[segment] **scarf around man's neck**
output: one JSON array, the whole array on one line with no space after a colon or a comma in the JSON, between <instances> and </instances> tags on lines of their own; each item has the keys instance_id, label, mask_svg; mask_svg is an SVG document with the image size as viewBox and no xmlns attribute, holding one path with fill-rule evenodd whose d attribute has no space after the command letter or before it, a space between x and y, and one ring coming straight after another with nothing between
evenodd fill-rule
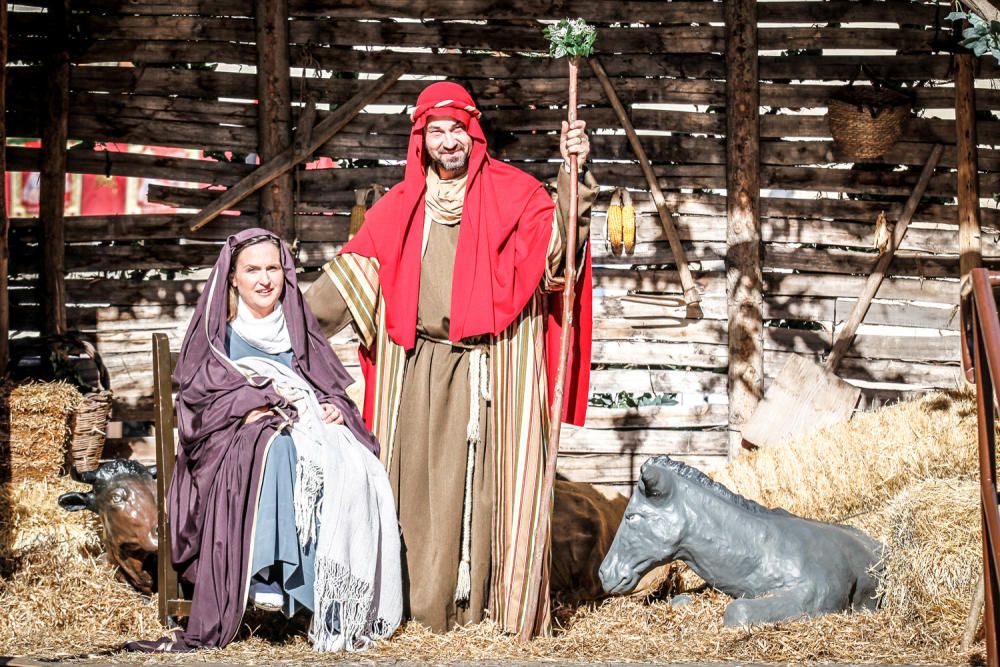
<instances>
[{"instance_id":1,"label":"scarf around man's neck","mask_svg":"<svg viewBox=\"0 0 1000 667\"><path fill-rule=\"evenodd\" d=\"M453 179L442 179L435 168L427 169L425 204L426 211L434 222L451 226L460 223L465 197L465 192L468 176L468 171Z\"/></svg>"}]
</instances>

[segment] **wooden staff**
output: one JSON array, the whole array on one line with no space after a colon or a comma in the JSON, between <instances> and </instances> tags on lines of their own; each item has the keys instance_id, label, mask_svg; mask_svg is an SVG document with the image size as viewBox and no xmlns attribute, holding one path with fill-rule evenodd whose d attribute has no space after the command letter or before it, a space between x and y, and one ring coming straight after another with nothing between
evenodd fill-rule
<instances>
[{"instance_id":1,"label":"wooden staff","mask_svg":"<svg viewBox=\"0 0 1000 667\"><path fill-rule=\"evenodd\" d=\"M570 187L569 218L567 222L565 257L565 284L563 290L563 305L559 363L550 414L550 428L544 478L541 495L543 507L547 508L553 493L564 398L569 351L572 332L575 295L579 165L576 153L570 153ZM543 510L535 541L528 586L525 620L519 637L522 642L530 641L539 619L541 589L543 565L548 547L551 513ZM568 121L570 125L577 120L578 57L573 56L568 59L569 67L569 96Z\"/></svg>"}]
</instances>

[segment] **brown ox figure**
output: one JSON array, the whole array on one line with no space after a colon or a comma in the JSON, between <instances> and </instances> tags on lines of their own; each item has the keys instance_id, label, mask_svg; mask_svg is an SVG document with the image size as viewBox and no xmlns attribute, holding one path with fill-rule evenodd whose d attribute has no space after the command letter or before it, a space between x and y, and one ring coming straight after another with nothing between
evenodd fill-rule
<instances>
[{"instance_id":1,"label":"brown ox figure","mask_svg":"<svg viewBox=\"0 0 1000 667\"><path fill-rule=\"evenodd\" d=\"M553 595L570 604L607 597L599 576L599 569L616 535L628 502L625 496L608 487L557 479L554 489L554 504L552 520L552 551L550 584ZM667 583L668 567L664 566L655 569L645 576L635 589L634 595L647 595L659 592L660 588Z\"/></svg>"},{"instance_id":2,"label":"brown ox figure","mask_svg":"<svg viewBox=\"0 0 1000 667\"><path fill-rule=\"evenodd\" d=\"M93 490L86 493L72 492L61 495L58 501L60 506L69 511L91 510L101 518L106 552L109 563L117 567L117 576L143 594L151 595L155 589L156 556L158 544L157 533L157 493L155 483L156 468L144 466L133 460L117 459L103 463L97 470L78 474L81 482L93 484Z\"/></svg>"}]
</instances>

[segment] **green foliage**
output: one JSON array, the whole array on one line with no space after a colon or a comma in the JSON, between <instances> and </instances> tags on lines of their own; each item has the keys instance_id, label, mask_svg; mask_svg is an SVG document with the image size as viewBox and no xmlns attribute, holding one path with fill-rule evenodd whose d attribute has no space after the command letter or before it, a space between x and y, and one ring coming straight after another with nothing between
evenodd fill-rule
<instances>
[{"instance_id":1,"label":"green foliage","mask_svg":"<svg viewBox=\"0 0 1000 667\"><path fill-rule=\"evenodd\" d=\"M654 394L648 392L638 395L626 391L621 391L614 395L607 393L597 393L592 395L589 400L589 405L595 407L618 408L632 408L655 405L678 405L676 394Z\"/></svg>"},{"instance_id":2,"label":"green foliage","mask_svg":"<svg viewBox=\"0 0 1000 667\"><path fill-rule=\"evenodd\" d=\"M970 23L970 27L963 29L961 45L969 49L978 57L991 52L995 59L1000 63L1000 21L988 21L975 13L967 11L954 11L945 16L946 20L957 21L966 20Z\"/></svg>"},{"instance_id":3,"label":"green foliage","mask_svg":"<svg viewBox=\"0 0 1000 667\"><path fill-rule=\"evenodd\" d=\"M562 19L556 24L547 26L544 31L546 38L550 40L549 54L554 58L560 58L565 56L576 57L585 57L591 55L596 38L596 28L586 23L581 17L577 19Z\"/></svg>"}]
</instances>

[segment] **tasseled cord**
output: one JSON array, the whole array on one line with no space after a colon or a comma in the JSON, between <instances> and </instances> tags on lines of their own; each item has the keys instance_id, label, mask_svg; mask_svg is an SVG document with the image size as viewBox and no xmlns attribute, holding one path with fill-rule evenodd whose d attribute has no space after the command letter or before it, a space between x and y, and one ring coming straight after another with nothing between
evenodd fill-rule
<instances>
[{"instance_id":1,"label":"tasseled cord","mask_svg":"<svg viewBox=\"0 0 1000 667\"><path fill-rule=\"evenodd\" d=\"M455 603L468 603L471 593L471 550L472 492L477 445L482 444L482 435L480 423L480 399L490 401L488 362L486 354L480 348L472 350L469 367L470 408L467 432L468 452L464 496L461 553L455 596Z\"/></svg>"}]
</instances>

